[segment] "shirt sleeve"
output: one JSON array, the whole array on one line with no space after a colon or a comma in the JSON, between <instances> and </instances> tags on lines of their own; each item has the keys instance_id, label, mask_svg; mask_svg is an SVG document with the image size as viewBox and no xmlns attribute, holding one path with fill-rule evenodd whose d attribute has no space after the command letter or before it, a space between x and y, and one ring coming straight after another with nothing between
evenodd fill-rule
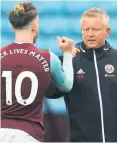
<instances>
[{"instance_id":1,"label":"shirt sleeve","mask_svg":"<svg viewBox=\"0 0 117 143\"><path fill-rule=\"evenodd\" d=\"M61 63L61 62L57 56L55 54L50 52L50 70L52 79L56 85L60 90L64 92L68 92L72 89L73 85L73 79L74 75L73 73L72 58L72 54L68 53L70 52L65 52L63 55L63 67Z\"/></svg>"}]
</instances>

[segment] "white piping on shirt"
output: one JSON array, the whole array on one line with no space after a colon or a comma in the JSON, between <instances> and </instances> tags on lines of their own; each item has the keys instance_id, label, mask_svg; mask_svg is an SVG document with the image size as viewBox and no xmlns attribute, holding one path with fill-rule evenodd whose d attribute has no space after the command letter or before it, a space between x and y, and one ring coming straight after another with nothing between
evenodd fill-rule
<instances>
[{"instance_id":1,"label":"white piping on shirt","mask_svg":"<svg viewBox=\"0 0 117 143\"><path fill-rule=\"evenodd\" d=\"M82 48L80 45L79 48L83 53L85 53L87 52L83 49Z\"/></svg>"},{"instance_id":2,"label":"white piping on shirt","mask_svg":"<svg viewBox=\"0 0 117 143\"><path fill-rule=\"evenodd\" d=\"M105 135L104 126L104 122L103 109L102 98L100 86L99 74L98 69L96 55L95 50L93 50L94 59L94 63L96 72L97 84L98 91L99 99L100 106L101 118L101 125L102 133L102 137L103 143L105 143Z\"/></svg>"},{"instance_id":3,"label":"white piping on shirt","mask_svg":"<svg viewBox=\"0 0 117 143\"><path fill-rule=\"evenodd\" d=\"M30 44L34 44L30 42L26 42L18 41L20 42L14 41L14 43L19 44L26 44L24 43Z\"/></svg>"}]
</instances>

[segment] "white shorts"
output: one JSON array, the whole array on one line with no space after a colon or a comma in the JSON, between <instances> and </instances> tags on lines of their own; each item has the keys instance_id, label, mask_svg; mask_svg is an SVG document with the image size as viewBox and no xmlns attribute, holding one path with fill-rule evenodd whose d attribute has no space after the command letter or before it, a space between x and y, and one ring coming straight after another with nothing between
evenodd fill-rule
<instances>
[{"instance_id":1,"label":"white shorts","mask_svg":"<svg viewBox=\"0 0 117 143\"><path fill-rule=\"evenodd\" d=\"M31 136L27 133L21 130L8 128L0 128L0 143L40 143L40 142Z\"/></svg>"}]
</instances>

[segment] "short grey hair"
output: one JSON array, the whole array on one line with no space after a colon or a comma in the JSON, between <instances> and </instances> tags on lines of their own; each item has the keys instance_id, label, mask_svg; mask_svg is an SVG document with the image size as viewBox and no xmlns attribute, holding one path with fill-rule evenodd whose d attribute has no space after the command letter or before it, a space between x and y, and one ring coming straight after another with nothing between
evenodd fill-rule
<instances>
[{"instance_id":1,"label":"short grey hair","mask_svg":"<svg viewBox=\"0 0 117 143\"><path fill-rule=\"evenodd\" d=\"M80 24L82 24L82 19L85 17L102 17L104 23L106 27L106 28L110 28L110 20L109 16L104 10L100 8L94 7L95 8L91 8L87 10L83 13L81 17Z\"/></svg>"}]
</instances>

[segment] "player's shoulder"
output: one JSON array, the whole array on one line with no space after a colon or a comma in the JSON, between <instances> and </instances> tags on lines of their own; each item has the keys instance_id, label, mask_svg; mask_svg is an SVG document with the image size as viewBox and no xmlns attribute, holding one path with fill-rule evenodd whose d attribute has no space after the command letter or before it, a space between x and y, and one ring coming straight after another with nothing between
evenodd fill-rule
<instances>
[{"instance_id":1,"label":"player's shoulder","mask_svg":"<svg viewBox=\"0 0 117 143\"><path fill-rule=\"evenodd\" d=\"M34 46L36 51L41 54L50 54L49 50L45 50L37 47L35 46Z\"/></svg>"},{"instance_id":2,"label":"player's shoulder","mask_svg":"<svg viewBox=\"0 0 117 143\"><path fill-rule=\"evenodd\" d=\"M6 50L9 49L10 46L11 48L12 44L11 42L11 44L1 47L1 52Z\"/></svg>"},{"instance_id":3,"label":"player's shoulder","mask_svg":"<svg viewBox=\"0 0 117 143\"><path fill-rule=\"evenodd\" d=\"M112 51L117 54L117 49L113 48Z\"/></svg>"},{"instance_id":4,"label":"player's shoulder","mask_svg":"<svg viewBox=\"0 0 117 143\"><path fill-rule=\"evenodd\" d=\"M110 51L112 54L112 55L116 55L117 57L117 49L113 48L111 48Z\"/></svg>"},{"instance_id":5,"label":"player's shoulder","mask_svg":"<svg viewBox=\"0 0 117 143\"><path fill-rule=\"evenodd\" d=\"M117 49L113 49L115 48L111 49L111 53L112 57L116 62L117 58Z\"/></svg>"}]
</instances>

